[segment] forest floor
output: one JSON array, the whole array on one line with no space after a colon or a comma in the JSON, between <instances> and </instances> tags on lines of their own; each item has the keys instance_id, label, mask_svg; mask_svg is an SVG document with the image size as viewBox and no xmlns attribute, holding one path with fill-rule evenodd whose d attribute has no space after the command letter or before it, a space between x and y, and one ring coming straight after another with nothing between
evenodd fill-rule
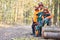
<instances>
[{"instance_id":1,"label":"forest floor","mask_svg":"<svg viewBox=\"0 0 60 40\"><path fill-rule=\"evenodd\" d=\"M31 36L32 31L31 30L31 26L16 26L12 27L14 26L8 27L7 27L3 26L5 27L0 27L0 40L54 40L52 39L44 39L41 37L34 37L32 34Z\"/></svg>"}]
</instances>

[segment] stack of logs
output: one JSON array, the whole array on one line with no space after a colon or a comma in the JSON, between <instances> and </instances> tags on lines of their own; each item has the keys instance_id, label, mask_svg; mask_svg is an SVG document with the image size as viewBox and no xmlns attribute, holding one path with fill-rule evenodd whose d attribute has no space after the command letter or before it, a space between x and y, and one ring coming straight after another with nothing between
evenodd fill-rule
<instances>
[{"instance_id":1,"label":"stack of logs","mask_svg":"<svg viewBox=\"0 0 60 40\"><path fill-rule=\"evenodd\" d=\"M43 27L42 30L42 37L47 38L53 38L60 39L60 27Z\"/></svg>"}]
</instances>

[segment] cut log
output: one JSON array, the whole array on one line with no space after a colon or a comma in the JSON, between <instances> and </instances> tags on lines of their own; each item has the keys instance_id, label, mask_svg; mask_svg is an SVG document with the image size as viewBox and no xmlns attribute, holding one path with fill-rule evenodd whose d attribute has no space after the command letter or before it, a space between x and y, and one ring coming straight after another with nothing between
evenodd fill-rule
<instances>
[{"instance_id":1,"label":"cut log","mask_svg":"<svg viewBox=\"0 0 60 40\"><path fill-rule=\"evenodd\" d=\"M44 27L43 26L42 31L51 32L60 32L60 28L58 27Z\"/></svg>"},{"instance_id":2,"label":"cut log","mask_svg":"<svg viewBox=\"0 0 60 40\"><path fill-rule=\"evenodd\" d=\"M59 38L60 40L60 28L58 27L43 27L42 30L42 36L45 38Z\"/></svg>"},{"instance_id":3,"label":"cut log","mask_svg":"<svg viewBox=\"0 0 60 40\"><path fill-rule=\"evenodd\" d=\"M60 40L60 33L50 32L44 32L43 37L46 38L59 38Z\"/></svg>"}]
</instances>

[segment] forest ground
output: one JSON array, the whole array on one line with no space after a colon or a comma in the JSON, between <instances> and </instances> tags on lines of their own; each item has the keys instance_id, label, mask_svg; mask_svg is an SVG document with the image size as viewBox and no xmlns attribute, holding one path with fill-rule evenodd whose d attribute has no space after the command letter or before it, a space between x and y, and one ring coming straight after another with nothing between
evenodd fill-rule
<instances>
[{"instance_id":1,"label":"forest ground","mask_svg":"<svg viewBox=\"0 0 60 40\"><path fill-rule=\"evenodd\" d=\"M44 39L41 37L33 37L33 35L31 35L32 31L31 30L31 26L18 26L20 25L16 26L7 27L3 26L5 27L0 27L0 40L54 40L52 39Z\"/></svg>"}]
</instances>

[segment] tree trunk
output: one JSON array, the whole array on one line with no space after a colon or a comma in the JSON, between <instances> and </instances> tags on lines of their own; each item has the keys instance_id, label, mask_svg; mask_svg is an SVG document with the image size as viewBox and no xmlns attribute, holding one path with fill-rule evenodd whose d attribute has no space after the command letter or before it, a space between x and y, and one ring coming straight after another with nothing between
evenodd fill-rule
<instances>
[{"instance_id":1,"label":"tree trunk","mask_svg":"<svg viewBox=\"0 0 60 40\"><path fill-rule=\"evenodd\" d=\"M45 27L47 28L43 27L42 30L46 32L60 32L60 27Z\"/></svg>"},{"instance_id":2,"label":"tree trunk","mask_svg":"<svg viewBox=\"0 0 60 40\"><path fill-rule=\"evenodd\" d=\"M44 38L55 38L53 39L57 38L55 39L59 38L60 40L60 33L52 32L44 32Z\"/></svg>"},{"instance_id":3,"label":"tree trunk","mask_svg":"<svg viewBox=\"0 0 60 40\"><path fill-rule=\"evenodd\" d=\"M58 0L54 0L54 22L52 23L56 24L57 20L57 16L58 4Z\"/></svg>"},{"instance_id":4,"label":"tree trunk","mask_svg":"<svg viewBox=\"0 0 60 40\"><path fill-rule=\"evenodd\" d=\"M60 2L59 4L59 27L60 25Z\"/></svg>"},{"instance_id":5,"label":"tree trunk","mask_svg":"<svg viewBox=\"0 0 60 40\"><path fill-rule=\"evenodd\" d=\"M60 38L60 27L43 27L42 30L42 34L43 38Z\"/></svg>"}]
</instances>

